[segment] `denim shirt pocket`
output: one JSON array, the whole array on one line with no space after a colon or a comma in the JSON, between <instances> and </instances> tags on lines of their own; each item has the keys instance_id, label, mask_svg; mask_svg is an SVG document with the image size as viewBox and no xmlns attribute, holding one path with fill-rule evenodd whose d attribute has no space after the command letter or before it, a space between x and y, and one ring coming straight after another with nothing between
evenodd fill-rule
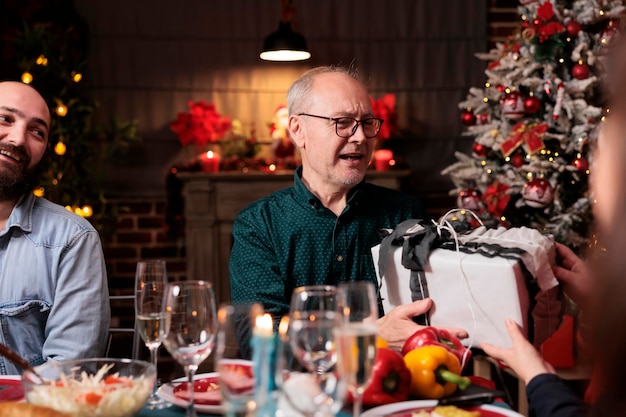
<instances>
[{"instance_id":1,"label":"denim shirt pocket","mask_svg":"<svg viewBox=\"0 0 626 417\"><path fill-rule=\"evenodd\" d=\"M27 299L9 302L0 304L0 329L5 344L10 348L17 352L32 365L37 365L43 363L42 351L45 338L45 327L50 312L51 304L42 300Z\"/></svg>"}]
</instances>

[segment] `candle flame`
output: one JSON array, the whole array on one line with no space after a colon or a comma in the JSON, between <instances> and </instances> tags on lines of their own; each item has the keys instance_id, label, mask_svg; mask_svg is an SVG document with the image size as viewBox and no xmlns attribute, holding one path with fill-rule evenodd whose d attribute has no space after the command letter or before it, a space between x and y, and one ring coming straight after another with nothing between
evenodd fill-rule
<instances>
[{"instance_id":1,"label":"candle flame","mask_svg":"<svg viewBox=\"0 0 626 417\"><path fill-rule=\"evenodd\" d=\"M213 151L207 151L208 152L206 154L207 158L211 159L215 156L214 155Z\"/></svg>"},{"instance_id":2,"label":"candle flame","mask_svg":"<svg viewBox=\"0 0 626 417\"><path fill-rule=\"evenodd\" d=\"M272 333L273 326L272 319L271 315L268 313L264 314L256 317L255 321L256 327L258 330L264 333Z\"/></svg>"}]
</instances>

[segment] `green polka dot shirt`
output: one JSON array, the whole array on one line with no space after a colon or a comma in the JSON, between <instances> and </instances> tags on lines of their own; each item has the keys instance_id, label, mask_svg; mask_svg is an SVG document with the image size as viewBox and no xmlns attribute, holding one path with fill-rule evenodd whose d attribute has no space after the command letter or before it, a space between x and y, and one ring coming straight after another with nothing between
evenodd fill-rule
<instances>
[{"instance_id":1,"label":"green polka dot shirt","mask_svg":"<svg viewBox=\"0 0 626 417\"><path fill-rule=\"evenodd\" d=\"M307 189L301 179L302 170L299 166L294 175L294 186L274 193L251 204L239 213L233 225L233 244L229 266L232 302L259 302L273 317L276 327L281 317L288 313L291 294L296 287L307 285L337 284L345 281L368 280L376 284L377 279L370 249L380 243L379 229L394 229L397 224L408 219L425 219L429 218L423 207L417 200L405 193L362 182L350 191L345 209L339 216L323 206L319 199ZM240 338L240 345L247 342L249 330L245 330Z\"/></svg>"}]
</instances>

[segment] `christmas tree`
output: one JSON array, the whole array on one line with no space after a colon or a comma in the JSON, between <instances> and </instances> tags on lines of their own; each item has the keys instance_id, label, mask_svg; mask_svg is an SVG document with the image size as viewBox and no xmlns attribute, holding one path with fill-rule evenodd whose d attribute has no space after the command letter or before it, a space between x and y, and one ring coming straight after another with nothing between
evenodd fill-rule
<instances>
[{"instance_id":1,"label":"christmas tree","mask_svg":"<svg viewBox=\"0 0 626 417\"><path fill-rule=\"evenodd\" d=\"M465 100L459 104L465 135L475 137L471 155L456 152L457 162L444 169L441 174L449 175L455 185L450 194L457 196L457 206L477 213L486 226L529 227L554 236L556 240L578 250L584 249L589 241L592 221L591 197L588 187L591 157L589 152L597 135L599 125L606 115L606 96L601 89L603 56L611 39L619 34L619 19L625 7L622 0L521 0L518 9L521 19L519 26L506 43L500 43L488 53L476 56L489 62L485 71L487 81L483 87L471 88Z\"/></svg>"},{"instance_id":2,"label":"christmas tree","mask_svg":"<svg viewBox=\"0 0 626 417\"><path fill-rule=\"evenodd\" d=\"M0 68L0 79L19 80L36 88L46 100L49 106L52 118L48 152L42 163L40 186L34 190L36 195L45 197L93 221L99 228L106 218L114 215L117 207L107 203L102 186L107 163L123 154L132 143L139 141L136 131L136 122L113 119L105 125L97 120L98 103L90 96L84 82L84 70L88 61L88 46L89 34L84 20L79 16L70 0L53 0L37 2L16 2L0 0L1 9L6 12L0 15L0 52L3 64Z\"/></svg>"}]
</instances>

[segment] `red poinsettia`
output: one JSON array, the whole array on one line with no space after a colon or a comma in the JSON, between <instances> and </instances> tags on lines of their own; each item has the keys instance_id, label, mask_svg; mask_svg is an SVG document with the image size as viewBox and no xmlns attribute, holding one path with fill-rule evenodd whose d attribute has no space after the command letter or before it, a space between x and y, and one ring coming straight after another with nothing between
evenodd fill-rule
<instances>
[{"instance_id":1,"label":"red poinsettia","mask_svg":"<svg viewBox=\"0 0 626 417\"><path fill-rule=\"evenodd\" d=\"M375 117L383 119L384 121L377 136L380 139L385 140L390 138L397 128L397 116L395 108L396 106L396 98L394 94L386 94L378 100L376 100L370 97L373 112Z\"/></svg>"},{"instance_id":2,"label":"red poinsettia","mask_svg":"<svg viewBox=\"0 0 626 417\"><path fill-rule=\"evenodd\" d=\"M170 124L170 129L178 135L180 143L184 146L190 144L195 144L202 147L208 144L217 142L231 129L232 125L230 117L223 117L217 112L214 104L203 101L194 102L188 101L189 113L179 113L176 120Z\"/></svg>"}]
</instances>

